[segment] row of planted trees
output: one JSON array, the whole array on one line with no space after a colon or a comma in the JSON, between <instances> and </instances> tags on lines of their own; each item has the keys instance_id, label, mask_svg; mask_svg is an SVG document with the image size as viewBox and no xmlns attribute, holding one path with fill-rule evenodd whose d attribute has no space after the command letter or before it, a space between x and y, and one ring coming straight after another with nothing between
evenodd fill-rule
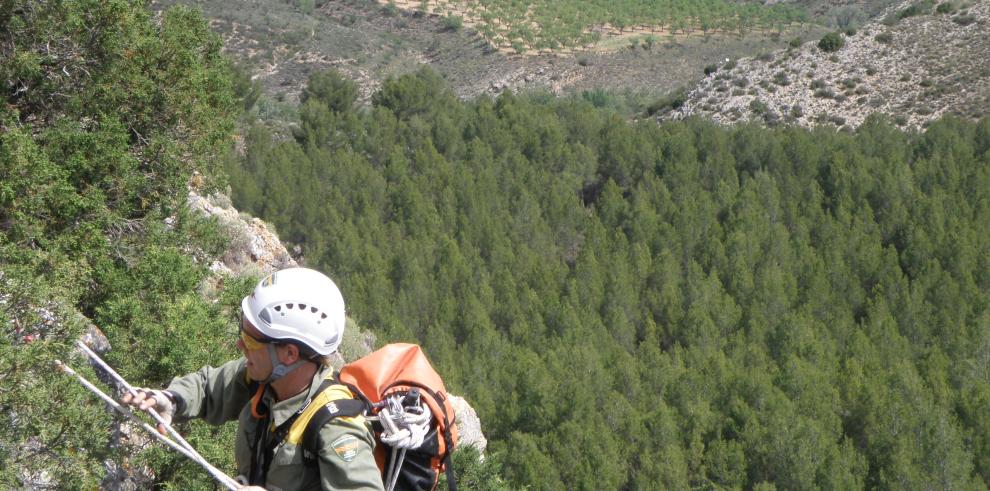
<instances>
[{"instance_id":1,"label":"row of planted trees","mask_svg":"<svg viewBox=\"0 0 990 491\"><path fill-rule=\"evenodd\" d=\"M572 1L550 0L527 2L516 0L468 0L460 2L422 2L418 9L445 15L459 15L475 22L478 30L491 45L504 48L512 47L517 50L579 48L598 41L603 35L620 34L635 30L651 34L665 33L716 32L733 32L744 33L754 29L779 29L796 22L808 21L806 12L799 8L783 5L767 6L757 3L716 0L693 1L683 0L619 0L615 1L593 0Z\"/></svg>"}]
</instances>

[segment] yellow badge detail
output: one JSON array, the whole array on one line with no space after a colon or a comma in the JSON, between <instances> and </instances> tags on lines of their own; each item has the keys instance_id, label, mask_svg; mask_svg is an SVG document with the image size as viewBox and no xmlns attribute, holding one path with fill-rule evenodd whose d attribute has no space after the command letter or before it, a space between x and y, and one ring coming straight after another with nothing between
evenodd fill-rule
<instances>
[{"instance_id":1,"label":"yellow badge detail","mask_svg":"<svg viewBox=\"0 0 990 491\"><path fill-rule=\"evenodd\" d=\"M356 456L358 449L358 440L355 436L349 435L345 435L334 441L331 445L338 457L340 457L343 461L348 462L352 461Z\"/></svg>"},{"instance_id":2,"label":"yellow badge detail","mask_svg":"<svg viewBox=\"0 0 990 491\"><path fill-rule=\"evenodd\" d=\"M263 287L267 287L275 284L276 278L276 273L273 273L267 277L262 281L261 286Z\"/></svg>"}]
</instances>

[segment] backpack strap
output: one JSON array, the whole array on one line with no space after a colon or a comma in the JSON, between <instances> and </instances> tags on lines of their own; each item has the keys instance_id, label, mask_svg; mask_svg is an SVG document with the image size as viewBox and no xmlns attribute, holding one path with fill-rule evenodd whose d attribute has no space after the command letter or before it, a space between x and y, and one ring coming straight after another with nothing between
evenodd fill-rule
<instances>
[{"instance_id":1,"label":"backpack strap","mask_svg":"<svg viewBox=\"0 0 990 491\"><path fill-rule=\"evenodd\" d=\"M446 477L449 491L457 491L456 477L453 466L452 457L453 450L450 430L449 427L444 430L444 437L447 448L444 458L444 464Z\"/></svg>"},{"instance_id":2,"label":"backpack strap","mask_svg":"<svg viewBox=\"0 0 990 491\"><path fill-rule=\"evenodd\" d=\"M363 401L354 398L333 400L319 407L308 421L303 431L301 444L304 451L304 459L317 460L319 453L319 434L322 427L332 419L340 417L355 417L365 414L367 407Z\"/></svg>"},{"instance_id":3,"label":"backpack strap","mask_svg":"<svg viewBox=\"0 0 990 491\"><path fill-rule=\"evenodd\" d=\"M360 398L355 398L354 393L350 388L340 383L335 373L334 376L326 378L317 389L316 394L308 406L299 413L299 417L294 419L284 438L298 445L304 450L303 457L307 464L314 464L319 454L319 433L323 426L332 419L340 417L347 418L354 418L365 415L371 406Z\"/></svg>"}]
</instances>

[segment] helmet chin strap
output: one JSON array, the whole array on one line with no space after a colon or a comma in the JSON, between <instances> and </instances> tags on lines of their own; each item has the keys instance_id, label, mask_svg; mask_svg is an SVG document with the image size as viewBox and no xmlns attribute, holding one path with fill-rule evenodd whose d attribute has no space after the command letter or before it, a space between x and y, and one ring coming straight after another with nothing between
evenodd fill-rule
<instances>
[{"instance_id":1,"label":"helmet chin strap","mask_svg":"<svg viewBox=\"0 0 990 491\"><path fill-rule=\"evenodd\" d=\"M303 364L306 360L300 358L299 360L289 365L282 364L279 360L276 352L274 343L267 344L268 353L273 365L272 371L268 378L259 382L263 384L269 384L289 374Z\"/></svg>"}]
</instances>

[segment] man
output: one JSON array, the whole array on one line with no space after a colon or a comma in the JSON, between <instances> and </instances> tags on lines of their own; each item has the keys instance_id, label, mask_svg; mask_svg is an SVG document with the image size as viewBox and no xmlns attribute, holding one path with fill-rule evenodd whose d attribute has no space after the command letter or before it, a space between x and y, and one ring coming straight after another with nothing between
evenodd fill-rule
<instances>
[{"instance_id":1,"label":"man","mask_svg":"<svg viewBox=\"0 0 990 491\"><path fill-rule=\"evenodd\" d=\"M339 346L345 326L344 302L338 288L328 277L311 269L293 268L277 272L259 282L251 295L243 299L240 332L237 346L244 356L219 367L205 367L195 373L173 379L166 391L139 389L137 396L125 395L122 401L143 410L154 408L168 420L202 418L214 425L237 419L239 426L235 448L235 454L240 481L271 490L328 490L383 489L381 475L374 458L374 436L363 418L335 418L321 428L317 445L320 455L310 455L302 449L302 443L275 437L292 423L285 423L300 411L316 394L323 380L333 374L328 358Z\"/></svg>"}]
</instances>

